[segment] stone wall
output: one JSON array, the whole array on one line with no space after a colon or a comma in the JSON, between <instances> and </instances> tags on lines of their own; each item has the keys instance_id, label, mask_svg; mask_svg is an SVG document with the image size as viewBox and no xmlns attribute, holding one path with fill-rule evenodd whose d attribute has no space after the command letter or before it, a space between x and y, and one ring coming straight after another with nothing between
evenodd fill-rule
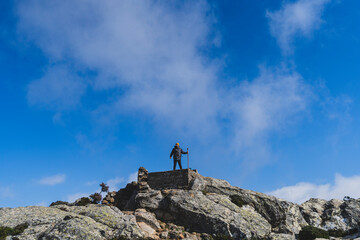
<instances>
[{"instance_id":1,"label":"stone wall","mask_svg":"<svg viewBox=\"0 0 360 240\"><path fill-rule=\"evenodd\" d=\"M139 168L138 182L146 182L150 188L159 190L164 189L187 189L192 180L196 177L198 171L194 170L186 169L173 171L155 172L151 172L143 171L146 169Z\"/></svg>"},{"instance_id":2,"label":"stone wall","mask_svg":"<svg viewBox=\"0 0 360 240\"><path fill-rule=\"evenodd\" d=\"M102 204L111 206L115 206L122 210L128 211L132 211L136 208L135 197L137 193L141 193L146 192L151 188L156 190L169 189L188 189L192 184L194 179L199 175L197 170L191 170L186 169L173 171L155 172L148 172L148 170L141 166L138 171L138 177L137 182L128 183L125 188L121 189L116 192L109 192L103 200Z\"/></svg>"}]
</instances>

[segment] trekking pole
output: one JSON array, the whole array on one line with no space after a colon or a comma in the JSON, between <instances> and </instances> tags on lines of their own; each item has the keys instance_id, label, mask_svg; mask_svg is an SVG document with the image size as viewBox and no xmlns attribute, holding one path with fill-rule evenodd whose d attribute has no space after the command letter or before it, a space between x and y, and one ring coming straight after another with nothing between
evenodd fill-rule
<instances>
[{"instance_id":1,"label":"trekking pole","mask_svg":"<svg viewBox=\"0 0 360 240\"><path fill-rule=\"evenodd\" d=\"M187 148L187 167L189 171L189 148Z\"/></svg>"}]
</instances>

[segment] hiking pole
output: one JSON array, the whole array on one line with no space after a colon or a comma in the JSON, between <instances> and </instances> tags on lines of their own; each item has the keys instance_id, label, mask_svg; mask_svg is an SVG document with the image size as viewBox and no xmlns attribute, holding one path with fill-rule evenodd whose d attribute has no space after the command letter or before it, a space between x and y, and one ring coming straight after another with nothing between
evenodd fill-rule
<instances>
[{"instance_id":1,"label":"hiking pole","mask_svg":"<svg viewBox=\"0 0 360 240\"><path fill-rule=\"evenodd\" d=\"M189 171L189 148L187 148L187 167Z\"/></svg>"}]
</instances>

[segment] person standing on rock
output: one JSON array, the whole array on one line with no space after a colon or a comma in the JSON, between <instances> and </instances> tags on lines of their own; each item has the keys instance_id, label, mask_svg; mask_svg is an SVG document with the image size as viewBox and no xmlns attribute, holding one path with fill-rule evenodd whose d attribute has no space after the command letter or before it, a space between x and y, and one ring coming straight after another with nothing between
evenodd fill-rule
<instances>
[{"instance_id":1,"label":"person standing on rock","mask_svg":"<svg viewBox=\"0 0 360 240\"><path fill-rule=\"evenodd\" d=\"M181 169L182 169L181 160L182 153L183 154L188 154L188 152L185 152L180 148L179 143L176 143L174 147L171 152L170 156L170 160L172 156L174 161L173 169L175 172L176 166L176 164L177 162L180 168Z\"/></svg>"}]
</instances>

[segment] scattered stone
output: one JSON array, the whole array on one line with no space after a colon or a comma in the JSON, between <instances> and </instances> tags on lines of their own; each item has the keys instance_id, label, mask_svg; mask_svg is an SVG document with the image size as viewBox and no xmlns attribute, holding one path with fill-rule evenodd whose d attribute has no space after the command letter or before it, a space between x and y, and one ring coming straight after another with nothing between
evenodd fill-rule
<instances>
[{"instance_id":1,"label":"scattered stone","mask_svg":"<svg viewBox=\"0 0 360 240\"><path fill-rule=\"evenodd\" d=\"M166 224L162 222L161 221L160 226L163 230L164 229L166 228Z\"/></svg>"},{"instance_id":2,"label":"scattered stone","mask_svg":"<svg viewBox=\"0 0 360 240\"><path fill-rule=\"evenodd\" d=\"M151 227L147 224L143 222L139 222L137 223L141 230L145 238L153 238L155 237L157 232Z\"/></svg>"},{"instance_id":3,"label":"scattered stone","mask_svg":"<svg viewBox=\"0 0 360 240\"><path fill-rule=\"evenodd\" d=\"M136 220L138 222L143 222L150 226L151 227L156 230L161 228L161 227L158 221L155 216L155 214L148 212L144 209L139 208L139 209L136 210L134 214L135 214Z\"/></svg>"},{"instance_id":4,"label":"scattered stone","mask_svg":"<svg viewBox=\"0 0 360 240\"><path fill-rule=\"evenodd\" d=\"M271 233L268 239L269 240L293 240L297 239L294 237L296 236L291 234L277 233Z\"/></svg>"},{"instance_id":5,"label":"scattered stone","mask_svg":"<svg viewBox=\"0 0 360 240\"><path fill-rule=\"evenodd\" d=\"M163 239L167 239L169 234L168 235L168 231L165 231L160 233L160 238Z\"/></svg>"}]
</instances>

